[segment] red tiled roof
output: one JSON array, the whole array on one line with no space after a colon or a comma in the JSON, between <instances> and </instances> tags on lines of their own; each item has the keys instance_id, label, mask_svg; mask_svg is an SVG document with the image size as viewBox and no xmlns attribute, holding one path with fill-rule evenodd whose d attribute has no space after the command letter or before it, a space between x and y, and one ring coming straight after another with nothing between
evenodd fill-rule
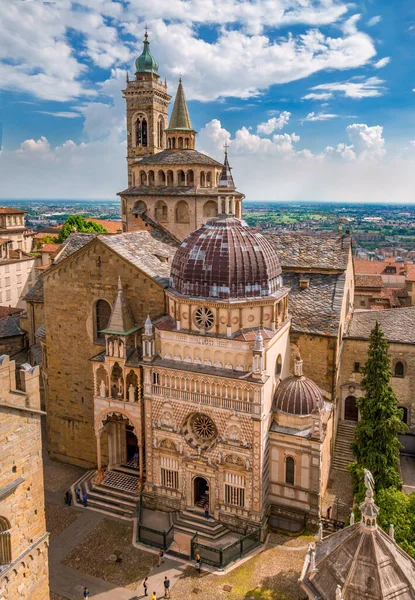
<instances>
[{"instance_id":1,"label":"red tiled roof","mask_svg":"<svg viewBox=\"0 0 415 600\"><path fill-rule=\"evenodd\" d=\"M37 249L37 252L43 252L52 253L57 251L61 246L60 244L48 243L46 243L41 246L41 247Z\"/></svg>"},{"instance_id":2,"label":"red tiled roof","mask_svg":"<svg viewBox=\"0 0 415 600\"><path fill-rule=\"evenodd\" d=\"M114 221L102 219L88 218L84 219L88 222L93 222L101 225L106 229L108 233L118 233L123 230L122 229L122 221Z\"/></svg>"},{"instance_id":3,"label":"red tiled roof","mask_svg":"<svg viewBox=\"0 0 415 600\"><path fill-rule=\"evenodd\" d=\"M26 214L27 211L26 211L19 209L4 207L0 207L0 214L8 215L19 214Z\"/></svg>"},{"instance_id":4,"label":"red tiled roof","mask_svg":"<svg viewBox=\"0 0 415 600\"><path fill-rule=\"evenodd\" d=\"M367 275L355 274L355 288L378 287L383 287L383 281L381 275Z\"/></svg>"}]
</instances>

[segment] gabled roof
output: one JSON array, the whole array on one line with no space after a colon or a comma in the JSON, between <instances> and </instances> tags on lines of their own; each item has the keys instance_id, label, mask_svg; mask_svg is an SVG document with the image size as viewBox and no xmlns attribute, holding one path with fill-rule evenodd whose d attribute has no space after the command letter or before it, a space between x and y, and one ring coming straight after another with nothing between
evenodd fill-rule
<instances>
[{"instance_id":1,"label":"gabled roof","mask_svg":"<svg viewBox=\"0 0 415 600\"><path fill-rule=\"evenodd\" d=\"M377 321L389 342L415 344L415 306L409 307L395 308L378 311L355 311L349 324L346 334L346 338L360 339L367 340Z\"/></svg>"},{"instance_id":2,"label":"gabled roof","mask_svg":"<svg viewBox=\"0 0 415 600\"><path fill-rule=\"evenodd\" d=\"M62 246L55 257L54 264L56 264L60 262L81 248L94 239L98 236L104 234L92 233L78 233L76 232L69 235L65 242L60 246Z\"/></svg>"},{"instance_id":3,"label":"gabled roof","mask_svg":"<svg viewBox=\"0 0 415 600\"><path fill-rule=\"evenodd\" d=\"M0 318L0 338L20 336L24 335L26 333L20 328L19 321L19 315L8 315Z\"/></svg>"},{"instance_id":4,"label":"gabled roof","mask_svg":"<svg viewBox=\"0 0 415 600\"><path fill-rule=\"evenodd\" d=\"M267 238L276 250L278 254L284 270L287 269L293 270L298 269L306 270L311 269L318 271L345 271L348 265L351 241L350 235L323 237L305 234L270 233L264 232Z\"/></svg>"},{"instance_id":5,"label":"gabled roof","mask_svg":"<svg viewBox=\"0 0 415 600\"><path fill-rule=\"evenodd\" d=\"M339 328L345 281L344 273L325 274L321 273L307 273L309 281L308 287L299 286L302 274L288 271L283 273L283 283L290 288L288 304L289 313L292 317L292 331L297 332L333 336L337 336Z\"/></svg>"}]
</instances>

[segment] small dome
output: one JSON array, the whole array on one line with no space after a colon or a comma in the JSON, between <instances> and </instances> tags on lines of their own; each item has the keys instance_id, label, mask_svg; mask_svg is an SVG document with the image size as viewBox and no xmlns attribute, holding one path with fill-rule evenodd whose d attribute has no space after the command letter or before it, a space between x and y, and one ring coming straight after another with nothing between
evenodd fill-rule
<instances>
[{"instance_id":1,"label":"small dome","mask_svg":"<svg viewBox=\"0 0 415 600\"><path fill-rule=\"evenodd\" d=\"M324 400L320 388L310 379L304 376L302 372L302 360L297 358L295 364L294 371L294 375L286 378L282 380L275 393L273 405L273 410L289 414L301 416L309 415L316 409L322 408Z\"/></svg>"},{"instance_id":2,"label":"small dome","mask_svg":"<svg viewBox=\"0 0 415 600\"><path fill-rule=\"evenodd\" d=\"M223 216L211 219L204 225L189 235L182 243L176 253L172 263L170 284L171 288L180 294L193 297L226 299L231 298L262 297L275 293L282 285L281 266L276 252L264 236L247 226L245 222L234 217Z\"/></svg>"},{"instance_id":3,"label":"small dome","mask_svg":"<svg viewBox=\"0 0 415 600\"><path fill-rule=\"evenodd\" d=\"M136 67L136 72L150 72L157 74L159 66L157 62L151 54L149 49L150 43L148 40L148 35L146 31L145 35L143 51L141 55L137 58L135 63Z\"/></svg>"}]
</instances>

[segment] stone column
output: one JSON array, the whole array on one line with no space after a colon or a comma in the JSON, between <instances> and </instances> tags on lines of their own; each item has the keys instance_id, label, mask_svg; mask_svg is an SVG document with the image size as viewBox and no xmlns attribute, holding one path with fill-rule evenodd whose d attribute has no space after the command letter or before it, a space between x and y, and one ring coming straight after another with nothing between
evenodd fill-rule
<instances>
[{"instance_id":1,"label":"stone column","mask_svg":"<svg viewBox=\"0 0 415 600\"><path fill-rule=\"evenodd\" d=\"M235 215L235 198L233 197L231 197L230 202L230 211L232 215Z\"/></svg>"},{"instance_id":2,"label":"stone column","mask_svg":"<svg viewBox=\"0 0 415 600\"><path fill-rule=\"evenodd\" d=\"M102 467L101 450L101 445L100 441L101 435L101 431L97 431L99 432L96 432L97 450L97 467L98 471L100 471Z\"/></svg>"},{"instance_id":3,"label":"stone column","mask_svg":"<svg viewBox=\"0 0 415 600\"><path fill-rule=\"evenodd\" d=\"M225 214L228 215L229 215L229 198L227 195L225 198Z\"/></svg>"},{"instance_id":4,"label":"stone column","mask_svg":"<svg viewBox=\"0 0 415 600\"><path fill-rule=\"evenodd\" d=\"M142 484L143 478L143 448L142 444L140 444L139 449L139 473L140 481Z\"/></svg>"}]
</instances>

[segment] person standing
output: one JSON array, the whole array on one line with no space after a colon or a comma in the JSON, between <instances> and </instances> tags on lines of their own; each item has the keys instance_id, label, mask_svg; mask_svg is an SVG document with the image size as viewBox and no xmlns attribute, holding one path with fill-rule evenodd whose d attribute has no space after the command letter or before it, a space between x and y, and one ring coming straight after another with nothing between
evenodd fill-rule
<instances>
[{"instance_id":1,"label":"person standing","mask_svg":"<svg viewBox=\"0 0 415 600\"><path fill-rule=\"evenodd\" d=\"M79 487L78 486L75 490L76 498L78 503L81 503L81 488Z\"/></svg>"},{"instance_id":2,"label":"person standing","mask_svg":"<svg viewBox=\"0 0 415 600\"><path fill-rule=\"evenodd\" d=\"M144 592L144 596L148 596L148 592L147 594L148 588L148 577L145 577L143 584Z\"/></svg>"},{"instance_id":3,"label":"person standing","mask_svg":"<svg viewBox=\"0 0 415 600\"><path fill-rule=\"evenodd\" d=\"M153 592L151 598L151 600L157 600L156 593L157 592Z\"/></svg>"},{"instance_id":4,"label":"person standing","mask_svg":"<svg viewBox=\"0 0 415 600\"><path fill-rule=\"evenodd\" d=\"M88 505L88 494L89 493L85 492L82 497L84 507L87 507Z\"/></svg>"},{"instance_id":5,"label":"person standing","mask_svg":"<svg viewBox=\"0 0 415 600\"><path fill-rule=\"evenodd\" d=\"M330 505L327 509L327 519L330 519L332 507Z\"/></svg>"},{"instance_id":6,"label":"person standing","mask_svg":"<svg viewBox=\"0 0 415 600\"><path fill-rule=\"evenodd\" d=\"M89 598L89 591L87 587L84 587L83 597L85 598Z\"/></svg>"},{"instance_id":7,"label":"person standing","mask_svg":"<svg viewBox=\"0 0 415 600\"><path fill-rule=\"evenodd\" d=\"M72 504L72 494L70 490L68 490L65 495L65 499L68 506L71 506Z\"/></svg>"},{"instance_id":8,"label":"person standing","mask_svg":"<svg viewBox=\"0 0 415 600\"><path fill-rule=\"evenodd\" d=\"M201 573L201 564L200 557L201 556L197 555L196 560L196 569L199 574Z\"/></svg>"},{"instance_id":9,"label":"person standing","mask_svg":"<svg viewBox=\"0 0 415 600\"><path fill-rule=\"evenodd\" d=\"M206 519L209 519L209 505L207 502L204 507L204 515Z\"/></svg>"},{"instance_id":10,"label":"person standing","mask_svg":"<svg viewBox=\"0 0 415 600\"><path fill-rule=\"evenodd\" d=\"M164 597L166 598L170 598L170 582L166 575L164 581L164 590L165 588Z\"/></svg>"},{"instance_id":11,"label":"person standing","mask_svg":"<svg viewBox=\"0 0 415 600\"><path fill-rule=\"evenodd\" d=\"M164 551L161 549L160 549L158 557L158 562L157 566L160 567L160 564L163 563L164 563Z\"/></svg>"}]
</instances>

